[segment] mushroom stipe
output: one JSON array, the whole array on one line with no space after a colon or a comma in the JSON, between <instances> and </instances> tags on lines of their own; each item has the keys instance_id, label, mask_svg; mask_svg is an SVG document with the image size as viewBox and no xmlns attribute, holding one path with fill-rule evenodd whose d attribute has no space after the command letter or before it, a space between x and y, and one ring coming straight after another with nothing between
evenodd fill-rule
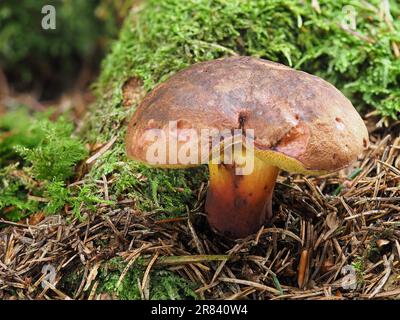
<instances>
[{"instance_id":1,"label":"mushroom stipe","mask_svg":"<svg viewBox=\"0 0 400 320\"><path fill-rule=\"evenodd\" d=\"M236 170L239 165L235 154L232 161L213 162L214 153L196 154L199 166L205 158L209 165L210 182L205 205L209 223L212 227L232 238L241 238L258 231L261 226L272 218L272 195L279 170L295 173L319 175L341 169L352 163L363 150L369 146L368 132L363 121L348 99L331 84L318 77L272 62L251 57L229 57L195 64L177 73L151 91L138 107L129 123L126 144L128 157L147 164L172 168L193 167L193 163L187 164L179 161L154 164L146 157L152 142L145 138L148 130L168 131L172 120L177 123L175 136L179 137L189 130L199 133L203 129L221 132L239 129L253 132L252 140L254 145L252 156L253 169L250 174L238 175ZM174 148L179 152L200 143L190 137L172 143L167 140L162 151L170 156L164 159L171 159L170 152ZM215 148L207 143L207 152ZM245 147L240 153L248 153Z\"/></svg>"},{"instance_id":2,"label":"mushroom stipe","mask_svg":"<svg viewBox=\"0 0 400 320\"><path fill-rule=\"evenodd\" d=\"M227 236L233 238L241 238L258 231L261 226L272 217L272 196L279 170L277 166L272 166L262 160L255 158L254 169L252 173L248 175L237 175L235 171L235 164L230 165L220 164L209 164L210 180L207 194L205 207L210 225Z\"/></svg>"}]
</instances>

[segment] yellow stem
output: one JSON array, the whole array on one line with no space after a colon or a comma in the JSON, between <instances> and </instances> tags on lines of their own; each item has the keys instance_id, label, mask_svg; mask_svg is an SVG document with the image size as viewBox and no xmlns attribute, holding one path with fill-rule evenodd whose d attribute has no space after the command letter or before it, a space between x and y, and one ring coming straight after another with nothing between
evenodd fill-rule
<instances>
[{"instance_id":1,"label":"yellow stem","mask_svg":"<svg viewBox=\"0 0 400 320\"><path fill-rule=\"evenodd\" d=\"M208 215L209 225L229 237L236 238L241 238L258 231L261 226L269 219L272 218L272 196L279 169L255 157L254 160L254 169L250 175L236 175L235 164L230 165L224 164L209 164L210 178L210 183L206 200L206 211Z\"/></svg>"}]
</instances>

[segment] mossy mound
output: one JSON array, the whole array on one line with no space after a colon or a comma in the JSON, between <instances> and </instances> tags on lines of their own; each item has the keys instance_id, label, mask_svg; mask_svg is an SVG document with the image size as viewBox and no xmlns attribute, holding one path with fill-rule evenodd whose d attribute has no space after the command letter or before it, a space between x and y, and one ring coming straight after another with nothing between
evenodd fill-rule
<instances>
[{"instance_id":1,"label":"mossy mound","mask_svg":"<svg viewBox=\"0 0 400 320\"><path fill-rule=\"evenodd\" d=\"M168 0L160 1L148 0L142 8L127 18L118 42L103 63L103 71L97 85L100 96L110 89L114 90L114 107L118 107L117 102L121 97L120 92L122 85L129 77L136 76L142 80L146 89L150 89L173 73L193 63L232 54L251 55L279 62L320 76L332 82L347 94L358 108L375 108L383 115L397 116L400 109L400 79L400 62L398 49L400 40L400 5L395 1L389 1L390 5L388 11L382 6L382 1L374 0L365 5L359 1L341 1L329 0L319 1L318 7L308 2L301 2L286 0L270 1L210 0L190 1Z\"/></svg>"}]
</instances>

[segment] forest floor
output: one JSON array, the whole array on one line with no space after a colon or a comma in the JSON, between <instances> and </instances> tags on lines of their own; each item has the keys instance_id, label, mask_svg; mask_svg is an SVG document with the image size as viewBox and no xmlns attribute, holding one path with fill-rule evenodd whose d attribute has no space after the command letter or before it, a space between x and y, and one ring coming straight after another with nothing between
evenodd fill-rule
<instances>
[{"instance_id":1,"label":"forest floor","mask_svg":"<svg viewBox=\"0 0 400 320\"><path fill-rule=\"evenodd\" d=\"M274 196L275 219L249 238L234 241L224 238L209 229L203 209L207 185L203 183L195 192L196 202L185 216L159 219L160 212L142 212L135 207L133 199L125 198L119 199L117 205L98 204L96 209L83 220L62 215L46 216L41 212L17 223L0 220L5 227L0 230L0 250L3 254L0 271L3 283L0 287L0 299L118 299L141 298L254 299L400 299L400 121L377 125L373 115L366 115L371 143L369 148L351 168L320 177L280 175ZM175 281L174 274L187 282L175 285L166 296L152 292L156 281ZM107 178L96 181L105 201L110 198ZM172 286L164 285L166 290Z\"/></svg>"}]
</instances>

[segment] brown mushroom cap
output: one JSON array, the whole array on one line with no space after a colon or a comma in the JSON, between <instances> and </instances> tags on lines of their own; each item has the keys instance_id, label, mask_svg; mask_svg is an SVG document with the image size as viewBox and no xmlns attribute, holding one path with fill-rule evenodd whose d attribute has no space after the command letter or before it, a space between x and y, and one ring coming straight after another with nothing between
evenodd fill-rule
<instances>
[{"instance_id":1,"label":"brown mushroom cap","mask_svg":"<svg viewBox=\"0 0 400 320\"><path fill-rule=\"evenodd\" d=\"M149 93L138 107L129 124L126 144L128 156L139 161L146 162L146 153L149 143L143 138L146 130L155 128L167 130L169 121L177 121L177 131L189 128L200 130L206 128L219 130L241 128L254 130L254 144L256 156L280 168L290 172L315 173L334 171L346 166L356 158L368 144L368 133L363 121L348 99L331 84L318 77L272 62L251 57L232 57L195 64L177 73Z\"/></svg>"}]
</instances>

